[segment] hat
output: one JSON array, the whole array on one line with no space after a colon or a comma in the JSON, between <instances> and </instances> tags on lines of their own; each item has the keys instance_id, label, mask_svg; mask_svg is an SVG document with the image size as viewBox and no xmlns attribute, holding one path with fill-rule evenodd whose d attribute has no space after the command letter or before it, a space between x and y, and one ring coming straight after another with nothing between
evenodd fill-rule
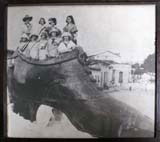
<instances>
[{"instance_id":1,"label":"hat","mask_svg":"<svg viewBox=\"0 0 160 142\"><path fill-rule=\"evenodd\" d=\"M62 35L62 37L65 37L66 36L71 38L73 36L68 32L64 32Z\"/></svg>"},{"instance_id":2,"label":"hat","mask_svg":"<svg viewBox=\"0 0 160 142\"><path fill-rule=\"evenodd\" d=\"M26 16L22 19L24 22L27 20L31 21L33 17L28 15L24 15Z\"/></svg>"},{"instance_id":3,"label":"hat","mask_svg":"<svg viewBox=\"0 0 160 142\"><path fill-rule=\"evenodd\" d=\"M41 35L45 35L48 36L47 32L43 31L41 34Z\"/></svg>"},{"instance_id":4,"label":"hat","mask_svg":"<svg viewBox=\"0 0 160 142\"><path fill-rule=\"evenodd\" d=\"M25 38L29 39L29 37L24 33L21 37L21 38Z\"/></svg>"},{"instance_id":5,"label":"hat","mask_svg":"<svg viewBox=\"0 0 160 142\"><path fill-rule=\"evenodd\" d=\"M34 37L38 38L38 35L34 34L33 33L30 37L30 39Z\"/></svg>"},{"instance_id":6,"label":"hat","mask_svg":"<svg viewBox=\"0 0 160 142\"><path fill-rule=\"evenodd\" d=\"M55 28L51 28L53 29L49 31L50 37L52 32L56 33L57 36L59 34L59 30Z\"/></svg>"},{"instance_id":7,"label":"hat","mask_svg":"<svg viewBox=\"0 0 160 142\"><path fill-rule=\"evenodd\" d=\"M48 36L47 32L42 32L40 36L44 35L46 39Z\"/></svg>"}]
</instances>

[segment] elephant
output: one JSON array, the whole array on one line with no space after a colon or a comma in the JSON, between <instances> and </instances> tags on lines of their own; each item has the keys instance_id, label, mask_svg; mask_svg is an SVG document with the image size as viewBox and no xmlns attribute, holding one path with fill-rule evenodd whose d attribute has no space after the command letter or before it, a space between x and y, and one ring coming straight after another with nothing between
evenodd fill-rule
<instances>
[{"instance_id":1,"label":"elephant","mask_svg":"<svg viewBox=\"0 0 160 142\"><path fill-rule=\"evenodd\" d=\"M22 54L17 51L13 52L8 59L14 60L14 66L7 67L7 85L10 93L10 97L11 101L14 105L13 110L16 113L18 113L26 119L31 121L31 122L36 120L36 114L38 109L40 105L47 105L52 107L64 113L68 118L73 125L80 131L89 133L94 137L105 137L109 138L114 137L154 137L154 125L152 121L147 117L142 114L133 108L115 99L111 96L104 96L103 92L97 89L96 85L90 77L88 70L88 66L81 57L82 53L77 50L75 50L61 55L59 57L43 61L36 61L32 59L27 58Z\"/></svg>"}]
</instances>

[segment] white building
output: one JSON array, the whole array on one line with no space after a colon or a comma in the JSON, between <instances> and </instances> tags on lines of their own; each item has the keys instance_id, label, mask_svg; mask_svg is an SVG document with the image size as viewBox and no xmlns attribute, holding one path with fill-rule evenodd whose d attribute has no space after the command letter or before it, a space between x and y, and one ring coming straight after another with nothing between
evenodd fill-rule
<instances>
[{"instance_id":1,"label":"white building","mask_svg":"<svg viewBox=\"0 0 160 142\"><path fill-rule=\"evenodd\" d=\"M120 56L111 52L107 55L100 56L102 57L101 59L99 55L98 57L94 57L90 66L90 67L92 74L93 78L95 79L98 86L101 87L105 87L120 86L124 86L131 82L131 66L130 64L117 62L115 60L120 61ZM114 56L113 60L111 60L112 58L112 56ZM104 58L105 57L107 58Z\"/></svg>"}]
</instances>

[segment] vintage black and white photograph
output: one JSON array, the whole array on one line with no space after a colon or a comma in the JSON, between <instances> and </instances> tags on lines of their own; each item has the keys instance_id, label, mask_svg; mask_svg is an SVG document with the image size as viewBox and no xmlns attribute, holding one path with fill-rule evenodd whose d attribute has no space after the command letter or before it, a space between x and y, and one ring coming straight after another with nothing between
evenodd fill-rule
<instances>
[{"instance_id":1,"label":"vintage black and white photograph","mask_svg":"<svg viewBox=\"0 0 160 142\"><path fill-rule=\"evenodd\" d=\"M129 138L140 137L154 137L155 128L155 5L151 4L145 5L61 5L39 6L9 6L7 10L7 92L7 133L8 137L21 138L97 138L101 137L108 138L121 138L125 137Z\"/></svg>"}]
</instances>

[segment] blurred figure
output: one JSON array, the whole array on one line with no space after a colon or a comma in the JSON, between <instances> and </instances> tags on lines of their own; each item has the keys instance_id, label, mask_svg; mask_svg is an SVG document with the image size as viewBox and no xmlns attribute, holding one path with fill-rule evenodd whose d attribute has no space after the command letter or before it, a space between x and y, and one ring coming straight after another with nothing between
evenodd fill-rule
<instances>
[{"instance_id":1,"label":"blurred figure","mask_svg":"<svg viewBox=\"0 0 160 142\"><path fill-rule=\"evenodd\" d=\"M52 110L52 114L47 125L48 127L52 127L55 122L58 121L60 122L62 119L63 113L60 111L54 108Z\"/></svg>"},{"instance_id":2,"label":"blurred figure","mask_svg":"<svg viewBox=\"0 0 160 142\"><path fill-rule=\"evenodd\" d=\"M67 24L66 25L63 29L63 32L69 32L72 36L72 40L76 45L77 43L77 38L76 40L78 29L77 31L77 27L76 27L74 19L72 15L68 15L70 16L67 16L66 21Z\"/></svg>"}]
</instances>

